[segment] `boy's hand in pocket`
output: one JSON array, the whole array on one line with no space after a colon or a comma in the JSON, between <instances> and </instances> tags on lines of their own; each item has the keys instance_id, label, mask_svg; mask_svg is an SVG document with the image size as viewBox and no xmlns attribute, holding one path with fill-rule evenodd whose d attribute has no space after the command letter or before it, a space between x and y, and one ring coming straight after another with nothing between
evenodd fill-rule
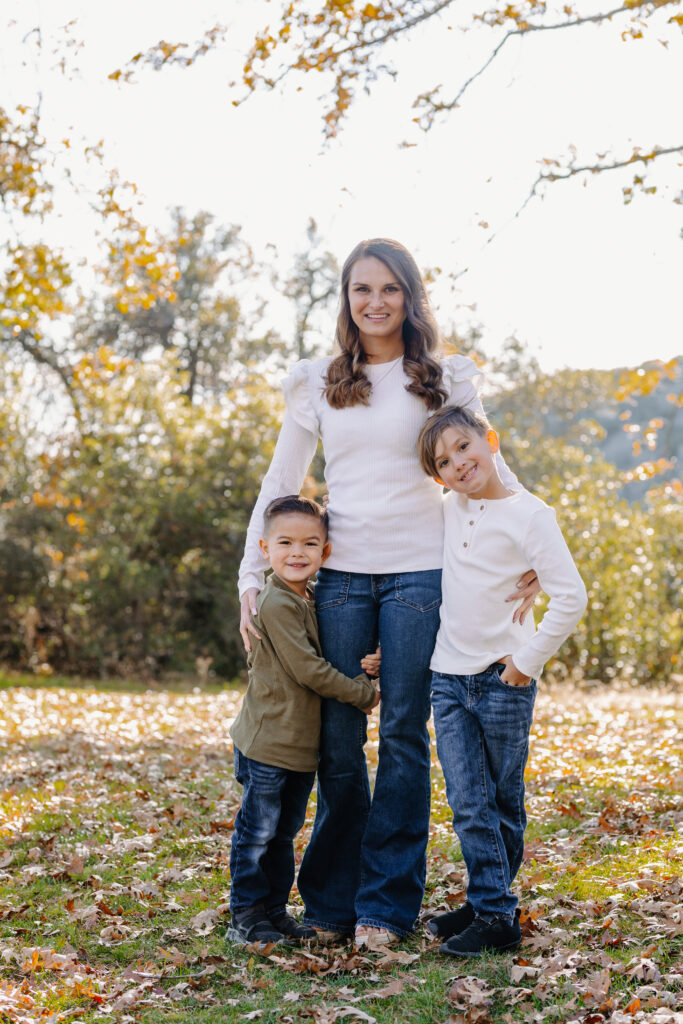
<instances>
[{"instance_id":1,"label":"boy's hand in pocket","mask_svg":"<svg viewBox=\"0 0 683 1024\"><path fill-rule=\"evenodd\" d=\"M511 656L509 655L499 659L504 663L506 667L500 674L501 681L509 685L522 687L530 685L531 677L522 674L515 666Z\"/></svg>"}]
</instances>

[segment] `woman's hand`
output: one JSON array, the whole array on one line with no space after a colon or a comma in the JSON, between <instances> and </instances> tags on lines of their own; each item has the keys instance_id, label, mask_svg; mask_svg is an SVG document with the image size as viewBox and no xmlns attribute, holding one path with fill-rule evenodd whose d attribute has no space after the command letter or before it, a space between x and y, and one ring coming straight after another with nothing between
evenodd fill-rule
<instances>
[{"instance_id":1,"label":"woman's hand","mask_svg":"<svg viewBox=\"0 0 683 1024\"><path fill-rule=\"evenodd\" d=\"M244 594L241 599L241 607L240 630L246 652L251 652L251 646L250 633L257 639L261 639L260 635L252 623L251 616L256 614L256 599L259 592L257 588L250 588Z\"/></svg>"},{"instance_id":2,"label":"woman's hand","mask_svg":"<svg viewBox=\"0 0 683 1024\"><path fill-rule=\"evenodd\" d=\"M531 677L522 674L515 666L511 656L508 655L500 659L506 666L500 675L501 681L511 686L518 687L529 686Z\"/></svg>"},{"instance_id":3,"label":"woman's hand","mask_svg":"<svg viewBox=\"0 0 683 1024\"><path fill-rule=\"evenodd\" d=\"M362 670L370 677L378 677L380 673L381 655L380 647L378 646L375 653L364 656L360 662Z\"/></svg>"},{"instance_id":4,"label":"woman's hand","mask_svg":"<svg viewBox=\"0 0 683 1024\"><path fill-rule=\"evenodd\" d=\"M516 585L518 589L515 593L511 594L506 597L506 602L523 600L515 609L512 619L513 623L520 622L518 623L523 624L527 614L533 606L536 598L541 591L541 587L538 580L535 570L530 569L521 576Z\"/></svg>"}]
</instances>

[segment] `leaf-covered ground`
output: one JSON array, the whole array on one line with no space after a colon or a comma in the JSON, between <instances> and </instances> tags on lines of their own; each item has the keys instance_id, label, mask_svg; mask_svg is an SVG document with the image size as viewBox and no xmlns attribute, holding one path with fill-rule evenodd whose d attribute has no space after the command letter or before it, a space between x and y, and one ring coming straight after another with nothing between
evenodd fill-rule
<instances>
[{"instance_id":1,"label":"leaf-covered ground","mask_svg":"<svg viewBox=\"0 0 683 1024\"><path fill-rule=\"evenodd\" d=\"M679 704L672 690L547 689L539 694L527 780L529 819L526 859L519 880L525 941L515 954L457 961L442 957L421 930L397 949L360 954L350 946L274 949L265 957L226 944L229 842L240 793L233 779L228 729L241 697L239 690L174 692L53 682L44 686L19 686L6 679L0 694L0 741L4 766L0 808L0 1021L222 1022L226 1021L299 1022L507 1022L681 1022L683 998L683 881L683 777ZM462 901L464 872L436 759L433 770L433 808L425 918ZM368 750L371 767L376 759L376 722Z\"/></svg>"}]
</instances>

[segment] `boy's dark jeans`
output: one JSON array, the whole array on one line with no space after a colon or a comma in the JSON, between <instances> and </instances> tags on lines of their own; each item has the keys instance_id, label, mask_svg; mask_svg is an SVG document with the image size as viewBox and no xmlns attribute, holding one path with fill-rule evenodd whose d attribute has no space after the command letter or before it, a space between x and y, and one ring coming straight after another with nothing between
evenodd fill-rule
<instances>
[{"instance_id":1,"label":"boy's dark jeans","mask_svg":"<svg viewBox=\"0 0 683 1024\"><path fill-rule=\"evenodd\" d=\"M282 912L286 907L294 880L295 868L293 841L304 822L307 803L315 778L315 772L299 772L265 764L249 758L235 748L235 777L243 787L242 804L236 817L230 852L231 891L230 898L231 914L237 914L257 904L263 904L266 914Z\"/></svg>"},{"instance_id":2,"label":"boy's dark jeans","mask_svg":"<svg viewBox=\"0 0 683 1024\"><path fill-rule=\"evenodd\" d=\"M513 923L517 900L510 888L522 861L526 820L524 804L524 770L528 755L529 736L537 687L533 679L527 687L514 687L501 681L502 663L495 663L481 673L469 676L433 673L431 698L433 707L438 754L445 777L448 801L454 815L453 825L460 841L469 876L467 897L477 916L489 921L498 916Z\"/></svg>"}]
</instances>

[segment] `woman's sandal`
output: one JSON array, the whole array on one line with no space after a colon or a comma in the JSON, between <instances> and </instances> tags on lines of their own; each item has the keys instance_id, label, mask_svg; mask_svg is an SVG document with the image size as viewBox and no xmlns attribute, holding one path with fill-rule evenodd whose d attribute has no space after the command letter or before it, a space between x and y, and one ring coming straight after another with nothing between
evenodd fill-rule
<instances>
[{"instance_id":1,"label":"woman's sandal","mask_svg":"<svg viewBox=\"0 0 683 1024\"><path fill-rule=\"evenodd\" d=\"M357 948L377 949L381 947L389 947L397 945L402 937L389 929L363 925L358 925L355 931L355 944Z\"/></svg>"},{"instance_id":2,"label":"woman's sandal","mask_svg":"<svg viewBox=\"0 0 683 1024\"><path fill-rule=\"evenodd\" d=\"M313 929L316 933L317 941L323 945L334 945L346 943L350 937L349 933L327 929L319 927L313 926Z\"/></svg>"}]
</instances>

